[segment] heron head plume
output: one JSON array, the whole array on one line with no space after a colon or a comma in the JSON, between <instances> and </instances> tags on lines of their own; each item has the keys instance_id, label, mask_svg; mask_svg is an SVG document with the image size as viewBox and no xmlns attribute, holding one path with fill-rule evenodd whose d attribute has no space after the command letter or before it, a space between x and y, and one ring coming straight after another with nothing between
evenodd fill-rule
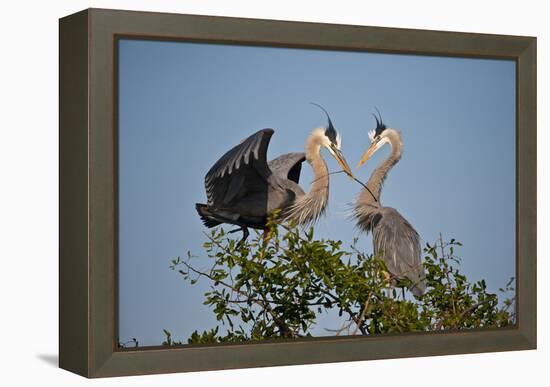
<instances>
[{"instance_id":1,"label":"heron head plume","mask_svg":"<svg viewBox=\"0 0 550 387\"><path fill-rule=\"evenodd\" d=\"M312 102L311 104L316 106L320 108L326 114L328 122L328 124L326 128L324 133L327 138L331 144L333 146L338 149L341 149L341 136L337 131L333 124L331 119L327 111L320 105Z\"/></svg>"},{"instance_id":2,"label":"heron head plume","mask_svg":"<svg viewBox=\"0 0 550 387\"><path fill-rule=\"evenodd\" d=\"M353 177L351 170L344 157L341 151L341 147L342 141L341 135L337 132L327 111L320 105L312 102L312 104L320 108L327 115L328 124L324 131L324 138L322 144L330 153L337 161L348 176Z\"/></svg>"},{"instance_id":3,"label":"heron head plume","mask_svg":"<svg viewBox=\"0 0 550 387\"><path fill-rule=\"evenodd\" d=\"M370 146L364 154L359 162L358 167L362 165L378 150L386 143L390 143L389 139L386 134L387 127L383 121L379 110L375 107L378 116L373 113L373 115L376 121L376 127L367 133L371 142Z\"/></svg>"},{"instance_id":4,"label":"heron head plume","mask_svg":"<svg viewBox=\"0 0 550 387\"><path fill-rule=\"evenodd\" d=\"M369 131L369 137L373 143L375 139L380 137L385 129L387 128L383 121L379 110L375 107L376 110L379 116L375 116L377 115L373 113L373 115L376 121L376 126L374 130Z\"/></svg>"}]
</instances>

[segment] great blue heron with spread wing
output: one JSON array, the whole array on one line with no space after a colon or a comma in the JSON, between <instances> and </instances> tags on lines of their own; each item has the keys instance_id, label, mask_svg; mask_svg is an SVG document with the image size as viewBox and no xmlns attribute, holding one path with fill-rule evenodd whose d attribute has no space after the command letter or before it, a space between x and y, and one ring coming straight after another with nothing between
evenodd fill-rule
<instances>
[{"instance_id":1,"label":"great blue heron with spread wing","mask_svg":"<svg viewBox=\"0 0 550 387\"><path fill-rule=\"evenodd\" d=\"M421 251L419 235L408 221L396 210L390 207L383 207L380 202L380 196L383 183L392 167L394 167L401 158L403 146L400 133L396 129L387 128L378 112L379 117L375 116L377 127L368 133L372 143L359 162L358 168L385 144L390 144L391 152L389 156L377 166L371 175L365 187L360 193L355 204L354 213L359 228L367 232L371 232L373 236L374 255L381 254L394 284L399 280L407 279L411 281L409 288L415 296L421 296L425 291L425 275L421 259Z\"/></svg>"},{"instance_id":2,"label":"great blue heron with spread wing","mask_svg":"<svg viewBox=\"0 0 550 387\"><path fill-rule=\"evenodd\" d=\"M320 152L322 147L326 148L348 175L353 175L341 151L341 139L333 125L328 113L318 105L326 113L328 120L328 127L314 129L305 142L305 153L290 153L282 155L268 163L266 155L270 139L274 132L274 129L263 129L250 136L223 155L205 175L205 186L207 197L207 204L196 203L196 209L206 227L210 228L225 223L237 225L243 233L242 242L249 236L248 228L265 229L268 216L277 210L281 210L281 220L294 220L298 224L312 224L324 213L327 205L329 192L329 173L327 165ZM307 194L299 185L301 165L306 160L311 166L315 175L310 190Z\"/></svg>"}]
</instances>

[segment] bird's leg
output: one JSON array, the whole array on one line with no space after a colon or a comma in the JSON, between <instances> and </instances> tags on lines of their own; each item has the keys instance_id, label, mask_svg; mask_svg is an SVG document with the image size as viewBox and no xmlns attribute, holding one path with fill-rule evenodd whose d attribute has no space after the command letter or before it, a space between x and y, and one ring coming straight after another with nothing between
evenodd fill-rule
<instances>
[{"instance_id":1,"label":"bird's leg","mask_svg":"<svg viewBox=\"0 0 550 387\"><path fill-rule=\"evenodd\" d=\"M229 234L234 233L240 231L242 231L242 227L241 227L228 231Z\"/></svg>"},{"instance_id":2,"label":"bird's leg","mask_svg":"<svg viewBox=\"0 0 550 387\"><path fill-rule=\"evenodd\" d=\"M269 227L265 227L263 231L264 231L263 236L263 240L264 244L267 244L271 237L271 231Z\"/></svg>"},{"instance_id":3,"label":"bird's leg","mask_svg":"<svg viewBox=\"0 0 550 387\"><path fill-rule=\"evenodd\" d=\"M384 281L386 282L387 286L387 296L388 298L392 298L391 295L391 276L387 271L383 271Z\"/></svg>"},{"instance_id":4,"label":"bird's leg","mask_svg":"<svg viewBox=\"0 0 550 387\"><path fill-rule=\"evenodd\" d=\"M243 236L240 242L241 244L245 242L249 236L249 233L248 228L243 226L242 228Z\"/></svg>"},{"instance_id":5,"label":"bird's leg","mask_svg":"<svg viewBox=\"0 0 550 387\"><path fill-rule=\"evenodd\" d=\"M239 245L241 245L246 241L249 236L249 232L247 227L243 226L242 226L238 228L230 231L227 233L234 233L240 231L244 232L243 233L243 236L241 240L239 241Z\"/></svg>"}]
</instances>

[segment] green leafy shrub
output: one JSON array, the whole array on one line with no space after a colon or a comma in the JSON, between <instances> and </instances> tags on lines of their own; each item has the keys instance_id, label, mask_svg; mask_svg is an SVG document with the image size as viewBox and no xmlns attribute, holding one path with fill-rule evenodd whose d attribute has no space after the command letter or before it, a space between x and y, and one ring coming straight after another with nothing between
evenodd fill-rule
<instances>
[{"instance_id":1,"label":"green leafy shrub","mask_svg":"<svg viewBox=\"0 0 550 387\"><path fill-rule=\"evenodd\" d=\"M442 236L434 245L426 244L424 258L427 286L426 294L417 298L405 290L407 283L398 284L398 288L392 288L388 283L384 262L378 257L358 251L355 240L347 252L342 246L342 242L328 239L315 240L313 227L306 231L291 225L277 226L271 221L269 234L256 233L255 237L242 244L230 238L222 228L212 230L204 244L206 257L197 258L189 252L187 257L172 260L170 267L193 285L203 279L210 283L211 289L205 293L204 305L210 307L219 323L216 327L201 332L195 331L186 341L191 344L306 337L310 336L319 316L324 313L337 313L342 320L340 328L328 329L333 335L350 334L366 335L401 332L419 332L508 326L515 322L513 278L500 292L510 297L500 304L496 294L488 293L484 279L472 283L459 270L460 260L454 253L461 243L453 239L444 243ZM173 341L170 332L165 330L165 345L178 345L183 343ZM210 267L199 270L199 265Z\"/></svg>"}]
</instances>

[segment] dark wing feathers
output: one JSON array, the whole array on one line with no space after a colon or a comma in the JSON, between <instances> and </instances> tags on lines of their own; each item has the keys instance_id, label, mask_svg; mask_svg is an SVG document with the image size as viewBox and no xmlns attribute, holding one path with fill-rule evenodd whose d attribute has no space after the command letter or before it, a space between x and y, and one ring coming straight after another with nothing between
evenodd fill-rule
<instances>
[{"instance_id":1,"label":"dark wing feathers","mask_svg":"<svg viewBox=\"0 0 550 387\"><path fill-rule=\"evenodd\" d=\"M298 184L300 176L301 168L302 163L306 160L305 153L301 152L297 152L295 153L290 153L284 154L270 161L268 165L270 169L274 175L281 179L288 179L293 181Z\"/></svg>"},{"instance_id":2,"label":"dark wing feathers","mask_svg":"<svg viewBox=\"0 0 550 387\"><path fill-rule=\"evenodd\" d=\"M205 185L208 203L209 206L219 207L229 202L245 188L249 187L253 188L265 185L271 173L267 164L266 155L270 139L274 132L273 129L262 129L247 138L224 154L212 167L205 176ZM246 180L246 187L244 183Z\"/></svg>"}]
</instances>

